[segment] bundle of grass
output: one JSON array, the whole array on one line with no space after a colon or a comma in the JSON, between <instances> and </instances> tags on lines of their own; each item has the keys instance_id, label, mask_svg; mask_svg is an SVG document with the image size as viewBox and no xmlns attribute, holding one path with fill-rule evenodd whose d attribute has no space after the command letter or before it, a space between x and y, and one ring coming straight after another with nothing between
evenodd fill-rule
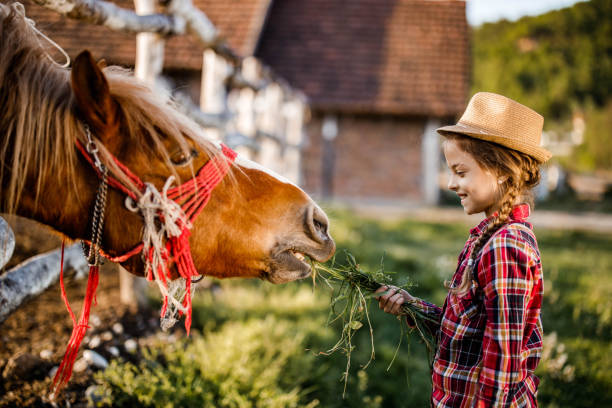
<instances>
[{"instance_id":1,"label":"bundle of grass","mask_svg":"<svg viewBox=\"0 0 612 408\"><path fill-rule=\"evenodd\" d=\"M392 279L389 273L384 272L384 263L382 259L379 269L372 271L367 271L361 268L352 254L345 252L346 258L346 264L337 264L334 258L329 265L313 262L313 283L319 278L328 285L332 290L331 308L328 323L341 322L342 330L340 337L336 344L323 354L331 354L337 351L341 351L347 355L347 363L343 378L345 385L344 389L345 393L351 362L351 353L354 349L352 342L353 335L366 323L369 329L371 342L371 354L370 359L363 368L367 368L375 356L373 336L373 330L368 311L368 304L371 299L383 295L388 292L375 294L374 292L382 286L392 284ZM431 361L436 345L436 336L430 323L434 323L434 327L439 323L426 314L414 303L404 303L401 308L402 312L411 320L410 333L415 332L427 347ZM397 287L408 290L413 286L408 283Z\"/></svg>"}]
</instances>

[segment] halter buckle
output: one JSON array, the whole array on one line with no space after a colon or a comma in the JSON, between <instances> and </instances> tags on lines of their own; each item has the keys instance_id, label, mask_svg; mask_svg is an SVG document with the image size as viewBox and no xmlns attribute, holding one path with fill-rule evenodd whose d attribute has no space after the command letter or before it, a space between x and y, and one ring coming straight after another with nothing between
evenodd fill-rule
<instances>
[{"instance_id":1,"label":"halter buckle","mask_svg":"<svg viewBox=\"0 0 612 408\"><path fill-rule=\"evenodd\" d=\"M103 166L104 167L98 155L99 150L97 145L93 139L89 126L86 124L84 124L84 127L87 138L86 151L92 156L94 160L94 164L97 169L104 172Z\"/></svg>"}]
</instances>

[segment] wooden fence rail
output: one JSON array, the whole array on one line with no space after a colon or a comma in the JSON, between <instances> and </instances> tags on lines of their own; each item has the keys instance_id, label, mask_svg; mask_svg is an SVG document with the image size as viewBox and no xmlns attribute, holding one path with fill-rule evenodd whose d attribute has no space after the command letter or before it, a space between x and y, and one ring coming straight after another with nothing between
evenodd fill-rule
<instances>
[{"instance_id":1,"label":"wooden fence rail","mask_svg":"<svg viewBox=\"0 0 612 408\"><path fill-rule=\"evenodd\" d=\"M60 272L60 261L61 257L60 248L53 251L35 256L7 271L0 276L0 324L26 300L36 296L58 281ZM88 265L79 243L66 248L64 256L64 267L65 273L76 273L86 276Z\"/></svg>"}]
</instances>

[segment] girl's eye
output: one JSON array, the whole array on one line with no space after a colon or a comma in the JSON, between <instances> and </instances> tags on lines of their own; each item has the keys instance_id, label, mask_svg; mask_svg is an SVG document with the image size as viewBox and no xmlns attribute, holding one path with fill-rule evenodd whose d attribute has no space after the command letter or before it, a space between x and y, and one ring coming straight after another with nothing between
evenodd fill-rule
<instances>
[{"instance_id":1,"label":"girl's eye","mask_svg":"<svg viewBox=\"0 0 612 408\"><path fill-rule=\"evenodd\" d=\"M189 163L193 158L197 156L197 150L193 149L187 152L182 149L180 149L171 154L170 158L173 164L177 166L183 166Z\"/></svg>"}]
</instances>

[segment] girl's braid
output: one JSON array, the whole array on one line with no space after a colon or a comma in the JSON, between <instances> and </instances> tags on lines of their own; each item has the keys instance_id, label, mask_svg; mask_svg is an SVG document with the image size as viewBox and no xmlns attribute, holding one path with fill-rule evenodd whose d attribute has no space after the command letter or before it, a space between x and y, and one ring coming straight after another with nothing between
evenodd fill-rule
<instances>
[{"instance_id":1,"label":"girl's braid","mask_svg":"<svg viewBox=\"0 0 612 408\"><path fill-rule=\"evenodd\" d=\"M468 263L468 267L464 271L460 284L454 288L450 288L451 292L458 295L462 295L468 292L477 274L476 267L476 258L481 250L498 229L506 223L508 219L521 190L518 183L511 183L504 197L500 208L497 215L492 222L488 225L486 229L474 243L472 249ZM512 182L508 179L507 183Z\"/></svg>"},{"instance_id":2,"label":"girl's braid","mask_svg":"<svg viewBox=\"0 0 612 408\"><path fill-rule=\"evenodd\" d=\"M476 259L484 246L495 233L507 222L513 207L520 198L533 206L533 197L530 190L540 182L540 170L539 163L531 156L487 141L479 140L459 134L448 134L446 140L453 140L457 142L462 150L476 158L480 166L484 169L492 172L498 177L505 177L505 182L499 185L500 203L498 214L487 227L480 237L474 242L467 267L458 286L452 287L452 282L445 282L445 286L454 294L464 294L469 291L477 273Z\"/></svg>"}]
</instances>

